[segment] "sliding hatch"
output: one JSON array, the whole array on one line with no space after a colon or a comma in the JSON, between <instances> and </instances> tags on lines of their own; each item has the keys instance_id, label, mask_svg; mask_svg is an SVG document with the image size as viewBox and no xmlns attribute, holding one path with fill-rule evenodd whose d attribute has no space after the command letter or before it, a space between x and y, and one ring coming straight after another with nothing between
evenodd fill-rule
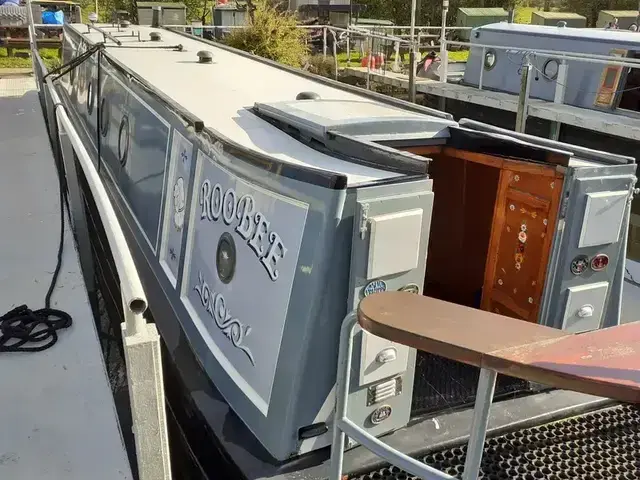
<instances>
[{"instance_id":1,"label":"sliding hatch","mask_svg":"<svg viewBox=\"0 0 640 480\"><path fill-rule=\"evenodd\" d=\"M256 103L252 112L279 128L303 143L329 155L347 160L354 163L404 174L424 174L428 170L425 158L394 147L404 142L437 145L445 144L449 137L449 127L456 125L453 121L431 116L424 115L368 101L319 100L300 100L269 103Z\"/></svg>"}]
</instances>

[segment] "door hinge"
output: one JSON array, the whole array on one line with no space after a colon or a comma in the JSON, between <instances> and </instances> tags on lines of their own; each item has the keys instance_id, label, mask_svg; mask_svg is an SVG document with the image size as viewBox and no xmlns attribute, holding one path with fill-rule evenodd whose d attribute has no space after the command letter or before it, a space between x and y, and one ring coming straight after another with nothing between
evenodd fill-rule
<instances>
[{"instance_id":1,"label":"door hinge","mask_svg":"<svg viewBox=\"0 0 640 480\"><path fill-rule=\"evenodd\" d=\"M366 204L362 204L361 209L360 228L359 228L361 239L365 238L368 226L369 210L370 207L368 203L364 203Z\"/></svg>"}]
</instances>

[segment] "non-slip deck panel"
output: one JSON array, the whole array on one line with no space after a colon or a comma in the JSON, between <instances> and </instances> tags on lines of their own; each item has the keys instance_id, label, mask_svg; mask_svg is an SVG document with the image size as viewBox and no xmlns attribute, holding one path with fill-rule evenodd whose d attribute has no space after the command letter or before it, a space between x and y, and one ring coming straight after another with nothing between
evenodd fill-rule
<instances>
[{"instance_id":1,"label":"non-slip deck panel","mask_svg":"<svg viewBox=\"0 0 640 480\"><path fill-rule=\"evenodd\" d=\"M640 480L640 406L621 405L588 414L540 426L516 431L488 439L485 443L484 453L478 480ZM466 444L455 447L433 451L418 458L425 463L457 478L461 478L466 456ZM417 478L395 467L391 466L350 478L354 480L417 480Z\"/></svg>"}]
</instances>

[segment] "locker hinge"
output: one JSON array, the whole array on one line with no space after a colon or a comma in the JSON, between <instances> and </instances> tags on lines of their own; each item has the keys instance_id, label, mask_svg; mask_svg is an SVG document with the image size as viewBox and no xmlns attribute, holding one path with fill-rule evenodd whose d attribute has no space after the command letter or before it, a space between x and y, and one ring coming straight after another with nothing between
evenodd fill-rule
<instances>
[{"instance_id":1,"label":"locker hinge","mask_svg":"<svg viewBox=\"0 0 640 480\"><path fill-rule=\"evenodd\" d=\"M361 209L360 228L359 228L361 239L365 238L368 226L369 211L370 207L368 203L364 203L366 204L362 204Z\"/></svg>"}]
</instances>

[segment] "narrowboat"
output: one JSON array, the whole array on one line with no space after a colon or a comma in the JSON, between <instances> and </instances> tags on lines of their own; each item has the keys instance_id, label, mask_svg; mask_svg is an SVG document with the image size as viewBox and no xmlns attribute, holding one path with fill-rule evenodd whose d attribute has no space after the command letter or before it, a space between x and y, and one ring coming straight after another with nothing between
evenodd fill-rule
<instances>
[{"instance_id":1,"label":"narrowboat","mask_svg":"<svg viewBox=\"0 0 640 480\"><path fill-rule=\"evenodd\" d=\"M471 120L453 121L451 115L325 79L177 31L126 24L118 25L65 24L63 58L69 69L55 83L69 115L96 164L125 231L149 301L148 317L155 322L163 340L168 412L173 420L171 434L188 453L190 462L175 478L326 479L334 408L340 321L365 296L385 290L401 290L507 315L515 322L534 322L578 333L620 324L628 223L635 182L634 158L496 129ZM360 427L413 455L455 441L475 392L478 370L360 332L355 350L354 386L349 395L349 416ZM505 376L498 381L495 408L506 429L601 408L604 399L540 387ZM347 475L372 471L380 462L352 443L344 459ZM113 276L108 250L96 247L94 258L101 274ZM100 220L94 215L92 227L100 239Z\"/></svg>"}]
</instances>

